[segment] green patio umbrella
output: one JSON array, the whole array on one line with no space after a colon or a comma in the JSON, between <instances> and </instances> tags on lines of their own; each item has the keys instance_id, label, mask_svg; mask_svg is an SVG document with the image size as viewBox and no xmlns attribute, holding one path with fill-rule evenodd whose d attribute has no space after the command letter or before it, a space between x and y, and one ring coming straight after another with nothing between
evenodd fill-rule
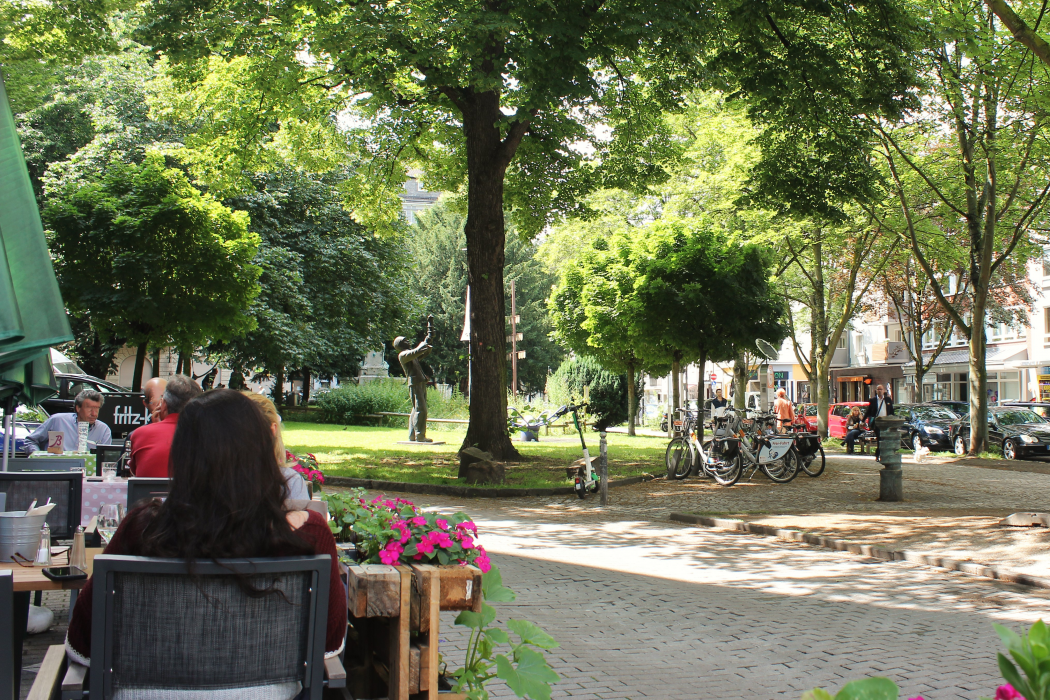
<instances>
[{"instance_id":1,"label":"green patio umbrella","mask_svg":"<svg viewBox=\"0 0 1050 700\"><path fill-rule=\"evenodd\" d=\"M13 431L12 419L16 403L35 405L57 390L50 363L49 348L73 339L48 250L38 210L3 81L0 73L0 398L5 414L2 469L6 469L9 437Z\"/></svg>"}]
</instances>

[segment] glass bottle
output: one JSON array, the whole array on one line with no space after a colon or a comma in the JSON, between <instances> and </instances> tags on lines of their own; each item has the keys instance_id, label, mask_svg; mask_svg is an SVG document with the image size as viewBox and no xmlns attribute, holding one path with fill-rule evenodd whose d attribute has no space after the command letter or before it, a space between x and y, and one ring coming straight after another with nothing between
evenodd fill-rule
<instances>
[{"instance_id":1,"label":"glass bottle","mask_svg":"<svg viewBox=\"0 0 1050 700\"><path fill-rule=\"evenodd\" d=\"M45 522L41 529L40 541L34 564L38 566L52 566L51 553L51 533L48 524Z\"/></svg>"},{"instance_id":2,"label":"glass bottle","mask_svg":"<svg viewBox=\"0 0 1050 700\"><path fill-rule=\"evenodd\" d=\"M74 534L73 542L70 557L70 565L78 568L86 572L87 563L86 558L86 551L85 532L83 526L78 526Z\"/></svg>"}]
</instances>

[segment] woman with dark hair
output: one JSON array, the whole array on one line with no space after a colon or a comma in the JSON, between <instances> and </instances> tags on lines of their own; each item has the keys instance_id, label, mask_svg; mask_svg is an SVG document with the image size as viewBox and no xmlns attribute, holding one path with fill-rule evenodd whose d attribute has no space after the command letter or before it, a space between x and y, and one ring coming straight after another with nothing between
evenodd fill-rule
<instances>
[{"instance_id":1,"label":"woman with dark hair","mask_svg":"<svg viewBox=\"0 0 1050 700\"><path fill-rule=\"evenodd\" d=\"M341 652L347 626L346 593L339 576L335 543L324 517L314 511L285 511L285 480L276 461L270 425L253 401L233 390L212 390L189 402L181 413L171 446L169 468L172 484L166 501L154 500L129 512L103 553L198 560L327 554L332 557L325 657L333 657ZM89 580L77 599L67 633L66 647L69 657L82 664L89 665L93 580Z\"/></svg>"}]
</instances>

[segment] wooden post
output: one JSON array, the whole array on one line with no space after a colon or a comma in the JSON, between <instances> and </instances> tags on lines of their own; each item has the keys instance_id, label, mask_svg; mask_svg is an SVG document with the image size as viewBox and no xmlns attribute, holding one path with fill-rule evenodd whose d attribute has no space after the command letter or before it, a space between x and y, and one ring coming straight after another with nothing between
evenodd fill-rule
<instances>
[{"instance_id":1,"label":"wooden post","mask_svg":"<svg viewBox=\"0 0 1050 700\"><path fill-rule=\"evenodd\" d=\"M409 700L410 643L410 618L412 569L398 565L397 570L400 575L400 613L390 635L388 700Z\"/></svg>"}]
</instances>

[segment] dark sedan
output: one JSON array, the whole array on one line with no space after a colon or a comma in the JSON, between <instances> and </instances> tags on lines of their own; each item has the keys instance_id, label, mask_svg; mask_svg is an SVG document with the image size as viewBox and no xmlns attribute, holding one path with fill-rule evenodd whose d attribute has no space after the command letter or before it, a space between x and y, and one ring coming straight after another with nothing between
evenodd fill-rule
<instances>
[{"instance_id":1,"label":"dark sedan","mask_svg":"<svg viewBox=\"0 0 1050 700\"><path fill-rule=\"evenodd\" d=\"M921 404L901 404L895 407L895 414L905 419L905 423L901 428L902 442L905 447L916 450L927 446L931 451L952 450L952 442L949 435L951 423L957 419L957 415L943 406L930 403Z\"/></svg>"},{"instance_id":2,"label":"dark sedan","mask_svg":"<svg viewBox=\"0 0 1050 700\"><path fill-rule=\"evenodd\" d=\"M1044 455L1050 456L1050 424L1030 409L1022 408L997 407L988 409L988 432L989 444L999 446L1007 459L1016 459ZM951 423L951 439L956 454L966 454L970 445L970 423L968 416Z\"/></svg>"},{"instance_id":3,"label":"dark sedan","mask_svg":"<svg viewBox=\"0 0 1050 700\"><path fill-rule=\"evenodd\" d=\"M926 403L938 405L951 411L961 417L969 414L969 405L967 401L951 400L933 400Z\"/></svg>"}]
</instances>

